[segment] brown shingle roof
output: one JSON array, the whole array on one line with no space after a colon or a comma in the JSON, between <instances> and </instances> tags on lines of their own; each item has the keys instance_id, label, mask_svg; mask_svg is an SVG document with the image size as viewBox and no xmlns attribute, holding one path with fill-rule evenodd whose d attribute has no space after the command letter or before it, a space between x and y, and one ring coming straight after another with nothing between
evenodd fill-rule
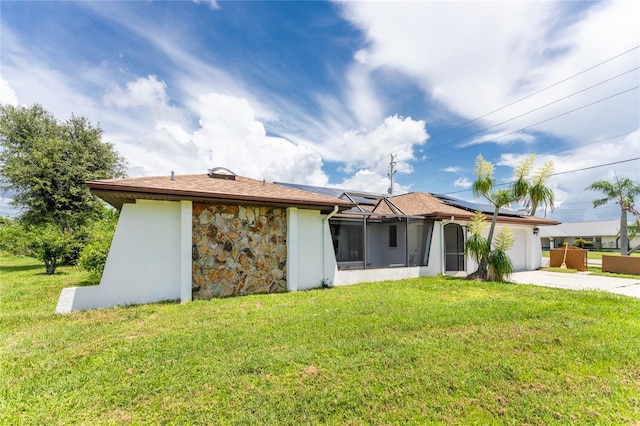
<instances>
[{"instance_id":1,"label":"brown shingle roof","mask_svg":"<svg viewBox=\"0 0 640 426\"><path fill-rule=\"evenodd\" d=\"M175 180L171 180L169 176L115 179L85 182L93 193L118 209L126 202L132 202L136 199L171 200L171 201L186 200L205 202L230 202L277 206L288 206L304 208L319 208L325 210L337 206L342 209L353 207L352 203L339 199L240 176L235 176L235 179L226 179L210 178L206 173L196 175L176 175Z\"/></svg>"},{"instance_id":2,"label":"brown shingle roof","mask_svg":"<svg viewBox=\"0 0 640 426\"><path fill-rule=\"evenodd\" d=\"M461 218L467 218L473 216L473 214L462 209L445 204L437 198L430 194L419 192L410 193L388 197L388 200L406 215L413 216L425 216L437 218L447 218L454 216ZM393 214L391 208L385 203L380 203L373 212L385 214Z\"/></svg>"},{"instance_id":3,"label":"brown shingle roof","mask_svg":"<svg viewBox=\"0 0 640 426\"><path fill-rule=\"evenodd\" d=\"M390 197L387 199L407 216L421 216L438 219L450 218L452 216L458 219L469 219L476 213L444 203L438 198L428 193L416 192L409 193ZM497 218L499 222L528 224L535 225L544 225L557 224L558 222L539 217L510 215L501 215ZM373 212L381 214L393 214L391 208L385 203L380 203Z\"/></svg>"}]
</instances>

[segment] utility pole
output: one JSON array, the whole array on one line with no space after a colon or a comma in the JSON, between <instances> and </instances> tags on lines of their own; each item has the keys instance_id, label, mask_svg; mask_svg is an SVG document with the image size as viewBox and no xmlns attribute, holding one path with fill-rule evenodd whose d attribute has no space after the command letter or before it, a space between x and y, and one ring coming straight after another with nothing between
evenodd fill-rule
<instances>
[{"instance_id":1,"label":"utility pole","mask_svg":"<svg viewBox=\"0 0 640 426\"><path fill-rule=\"evenodd\" d=\"M397 163L395 161L397 154L390 154L390 162L389 166L390 170L388 174L388 176L390 180L390 186L387 192L388 192L389 195L393 195L394 181L394 177L396 173L395 167Z\"/></svg>"}]
</instances>

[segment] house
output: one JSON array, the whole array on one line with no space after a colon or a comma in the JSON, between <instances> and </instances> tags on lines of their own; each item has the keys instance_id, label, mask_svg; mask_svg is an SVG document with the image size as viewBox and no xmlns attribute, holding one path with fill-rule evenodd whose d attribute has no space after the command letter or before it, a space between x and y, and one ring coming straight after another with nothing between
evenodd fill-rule
<instances>
[{"instance_id":1,"label":"house","mask_svg":"<svg viewBox=\"0 0 640 426\"><path fill-rule=\"evenodd\" d=\"M434 275L444 273L465 275L476 268L464 254L467 223L479 206L440 196L418 192L388 197L380 195L288 184L270 183L235 175L227 169L217 168L206 174L116 179L86 182L91 192L120 211L120 217L99 286L64 288L55 312L63 313L100 307L146 303L168 300L187 301L239 295L304 290L318 287ZM541 266L541 247L537 229L538 225L558 223L545 219L528 217L505 211L499 215L498 226L509 226L514 232L516 243L509 253L516 269L535 269Z\"/></svg>"},{"instance_id":2,"label":"house","mask_svg":"<svg viewBox=\"0 0 640 426\"><path fill-rule=\"evenodd\" d=\"M575 241L579 239L584 239L593 249L603 249L620 250L620 239L619 232L620 224L619 220L610 220L608 221L570 222L554 225L540 226L540 232L541 242L543 250L560 247L566 242L570 245L574 245ZM629 240L630 247L634 247L640 243L640 234ZM630 220L628 224L634 224Z\"/></svg>"}]
</instances>

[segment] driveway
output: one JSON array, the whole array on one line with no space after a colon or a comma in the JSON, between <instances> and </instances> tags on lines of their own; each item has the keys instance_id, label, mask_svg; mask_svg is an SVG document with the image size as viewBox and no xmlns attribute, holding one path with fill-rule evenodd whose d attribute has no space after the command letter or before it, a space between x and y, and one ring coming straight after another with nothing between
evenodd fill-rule
<instances>
[{"instance_id":1,"label":"driveway","mask_svg":"<svg viewBox=\"0 0 640 426\"><path fill-rule=\"evenodd\" d=\"M521 284L529 284L573 290L600 290L632 297L640 298L640 276L636 279L619 278L605 277L592 275L585 273L568 273L552 272L536 270L537 271L526 271L516 272L511 275L510 281Z\"/></svg>"}]
</instances>

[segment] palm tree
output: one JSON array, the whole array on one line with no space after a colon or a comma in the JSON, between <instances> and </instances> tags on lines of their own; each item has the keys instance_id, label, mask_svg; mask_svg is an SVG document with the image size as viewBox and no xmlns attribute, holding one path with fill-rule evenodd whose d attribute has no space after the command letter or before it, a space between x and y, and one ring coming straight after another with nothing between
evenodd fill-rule
<instances>
[{"instance_id":1,"label":"palm tree","mask_svg":"<svg viewBox=\"0 0 640 426\"><path fill-rule=\"evenodd\" d=\"M477 178L473 185L473 192L476 197L481 196L485 198L494 208L492 219L488 235L486 239L486 249L482 254L476 271L468 276L468 279L486 280L488 276L488 266L492 240L500 208L510 205L516 198L512 190L508 189L504 189L491 193L495 184L495 180L493 177L494 165L483 158L481 154L476 158L475 173Z\"/></svg>"},{"instance_id":2,"label":"palm tree","mask_svg":"<svg viewBox=\"0 0 640 426\"><path fill-rule=\"evenodd\" d=\"M611 182L604 180L600 180L593 183L586 189L603 192L606 197L593 201L594 208L606 204L611 201L615 201L621 207L620 226L620 233L621 255L628 255L628 230L627 217L629 212L634 212L635 196L640 195L640 185L634 183L630 178L625 178L620 180L616 178L616 182Z\"/></svg>"},{"instance_id":3,"label":"palm tree","mask_svg":"<svg viewBox=\"0 0 640 426\"><path fill-rule=\"evenodd\" d=\"M533 177L530 182L528 178L537 155L531 154L521 160L514 169L514 180L510 187L516 201L524 202L526 207L529 211L529 215L535 216L538 206L545 205L545 216L547 207L550 207L552 212L554 207L554 197L553 192L549 187L545 185L546 180L552 175L554 166L552 161L547 162L535 172Z\"/></svg>"},{"instance_id":4,"label":"palm tree","mask_svg":"<svg viewBox=\"0 0 640 426\"><path fill-rule=\"evenodd\" d=\"M549 206L552 212L554 209L554 196L553 192L549 187L545 185L545 181L553 174L554 165L552 161L548 161L540 168L534 174L529 190L529 197L530 215L534 216L539 205L545 205L545 217L547 208Z\"/></svg>"}]
</instances>

